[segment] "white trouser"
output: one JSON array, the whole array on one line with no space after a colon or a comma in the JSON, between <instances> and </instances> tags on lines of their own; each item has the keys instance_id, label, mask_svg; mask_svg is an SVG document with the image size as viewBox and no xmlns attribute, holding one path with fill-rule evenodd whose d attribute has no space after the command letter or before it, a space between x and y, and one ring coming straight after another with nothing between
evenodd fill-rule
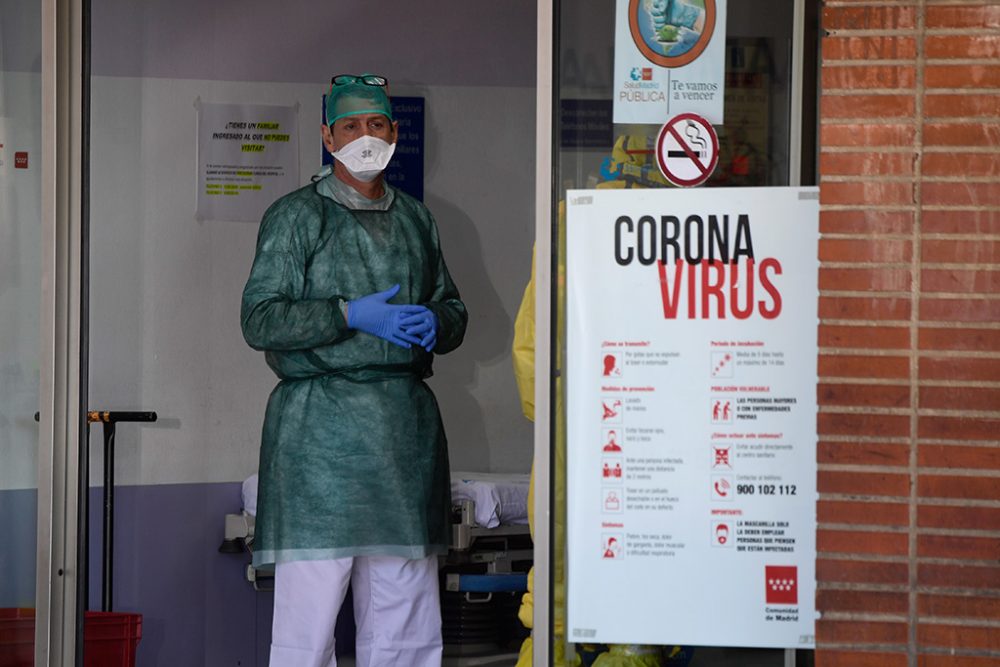
<instances>
[{"instance_id":1,"label":"white trouser","mask_svg":"<svg viewBox=\"0 0 1000 667\"><path fill-rule=\"evenodd\" d=\"M299 561L277 564L275 572L275 588L270 667L336 667L334 630L338 613L346 595L348 584L352 585L356 627L356 658L358 667L406 666L411 667L440 667L442 650L441 621L437 561L435 556L419 560L374 556L315 561Z\"/></svg>"}]
</instances>

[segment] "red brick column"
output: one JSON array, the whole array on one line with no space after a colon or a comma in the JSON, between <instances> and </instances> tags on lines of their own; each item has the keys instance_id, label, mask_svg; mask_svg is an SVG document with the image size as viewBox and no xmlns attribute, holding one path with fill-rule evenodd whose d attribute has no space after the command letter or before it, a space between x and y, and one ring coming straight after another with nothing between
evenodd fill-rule
<instances>
[{"instance_id":1,"label":"red brick column","mask_svg":"<svg viewBox=\"0 0 1000 667\"><path fill-rule=\"evenodd\" d=\"M824 667L982 667L1000 664L1000 2L978 0L872 1L826 0L823 11L820 152L821 211L820 282L818 585L817 665Z\"/></svg>"}]
</instances>

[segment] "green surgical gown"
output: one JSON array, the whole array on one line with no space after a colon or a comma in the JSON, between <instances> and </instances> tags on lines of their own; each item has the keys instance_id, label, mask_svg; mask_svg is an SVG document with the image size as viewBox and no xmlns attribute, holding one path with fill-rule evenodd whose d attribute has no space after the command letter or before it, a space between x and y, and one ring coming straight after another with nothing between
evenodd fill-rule
<instances>
[{"instance_id":1,"label":"green surgical gown","mask_svg":"<svg viewBox=\"0 0 1000 667\"><path fill-rule=\"evenodd\" d=\"M387 211L351 210L321 194L313 183L278 200L266 211L260 228L253 267L243 293L241 319L244 337L251 347L265 351L266 361L280 380L270 396L264 419L260 457L258 503L253 561L258 566L287 561L381 555L421 558L447 551L451 489L446 441L437 402L423 379L431 375L433 355L416 346L407 350L375 336L348 328L340 304L400 284L402 288L390 303L424 305L437 315L439 327L434 353L447 353L462 343L468 315L443 260L435 221L423 204L397 190Z\"/></svg>"}]
</instances>

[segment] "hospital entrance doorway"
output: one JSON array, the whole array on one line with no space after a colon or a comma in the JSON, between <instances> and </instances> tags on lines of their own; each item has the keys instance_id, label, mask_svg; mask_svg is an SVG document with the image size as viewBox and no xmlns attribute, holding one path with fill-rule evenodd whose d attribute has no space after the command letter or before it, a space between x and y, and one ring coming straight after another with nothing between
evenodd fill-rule
<instances>
[{"instance_id":1,"label":"hospital entrance doorway","mask_svg":"<svg viewBox=\"0 0 1000 667\"><path fill-rule=\"evenodd\" d=\"M704 617L695 642L672 626L653 631L664 608L680 614L696 599L732 604L727 589L665 591L653 582L644 588L622 573L661 556L660 572L675 566L673 549L730 548L736 540L736 523L718 519L710 543L708 518L699 545L678 544L671 536L673 516L690 506L677 493L685 480L659 474L693 462L649 453L655 444L669 450L682 429L661 424L649 429L636 414L666 412L665 402L679 401L687 383L678 378L653 391L638 366L666 368L678 359L647 340L632 340L615 315L601 326L616 333L590 339L585 359L579 351L585 322L598 320L600 312L637 303L633 290L650 287L663 292L663 319L684 295L674 282L673 259L692 249L694 263L720 256L712 238L739 242L739 233L721 232L721 221L689 248L670 229L681 230L683 218L672 228L667 193L704 190L702 201L711 201L710 188L743 189L816 184L817 4L800 0L606 0L595 3L555 3L539 16L540 65L540 89L551 83L552 97L539 96L538 262L546 265L536 284L539 320L536 377L545 379L548 388L536 394L536 413L547 425L536 432L535 473L549 483L536 503L536 516L550 516L545 539L551 559L541 581L536 560L536 636L546 636L545 646L535 645L535 662L698 667L789 667L812 664L813 631L772 644L758 637L744 645L729 645L727 629ZM613 294L598 290L600 278L635 263L651 277ZM644 625L583 612L573 599L583 592L589 606L614 600L616 607L644 617ZM663 509L656 530L629 531L629 518L652 516L655 507ZM599 246L609 259L607 272L571 253ZM732 419L732 405L719 403L703 419L719 423ZM572 228L590 209L596 212L584 222L608 221L590 233ZM694 287L685 287L694 319L709 317L707 309L698 315ZM699 445L698 467L708 458L709 442ZM587 395L584 408L567 407L577 395ZM578 619L607 619L603 630ZM579 389L594 377L594 397ZM580 319L569 319L567 302L572 302ZM727 263L735 246L727 244L722 261ZM552 615L538 616L539 599ZM759 604L765 605L762 567ZM719 498L728 499L728 487L720 486Z\"/></svg>"}]
</instances>

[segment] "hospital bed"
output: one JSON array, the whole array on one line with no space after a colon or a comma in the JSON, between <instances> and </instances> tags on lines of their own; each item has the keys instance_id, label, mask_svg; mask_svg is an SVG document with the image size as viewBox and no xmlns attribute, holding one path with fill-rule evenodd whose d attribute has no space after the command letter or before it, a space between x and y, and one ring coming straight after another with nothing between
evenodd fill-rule
<instances>
[{"instance_id":1,"label":"hospital bed","mask_svg":"<svg viewBox=\"0 0 1000 667\"><path fill-rule=\"evenodd\" d=\"M452 537L449 551L441 564L442 590L441 594L442 628L446 657L456 658L455 665L514 664L520 642L527 632L516 618L521 596L526 589L528 571L532 562L532 548L527 522L528 475L473 473L452 473ZM507 662L479 662L491 654L496 659L507 657Z\"/></svg>"},{"instance_id":2,"label":"hospital bed","mask_svg":"<svg viewBox=\"0 0 1000 667\"><path fill-rule=\"evenodd\" d=\"M446 653L474 658L502 647L515 647L524 632L516 617L521 594L526 588L527 573L532 561L532 547L527 522L528 474L453 472L451 476L452 506L451 540L448 553L440 559L443 631ZM243 509L239 514L225 514L224 539L219 549L223 553L252 553L257 499L257 475L252 475L242 485ZM258 590L273 590L273 571L254 567L245 562L245 577Z\"/></svg>"}]
</instances>

